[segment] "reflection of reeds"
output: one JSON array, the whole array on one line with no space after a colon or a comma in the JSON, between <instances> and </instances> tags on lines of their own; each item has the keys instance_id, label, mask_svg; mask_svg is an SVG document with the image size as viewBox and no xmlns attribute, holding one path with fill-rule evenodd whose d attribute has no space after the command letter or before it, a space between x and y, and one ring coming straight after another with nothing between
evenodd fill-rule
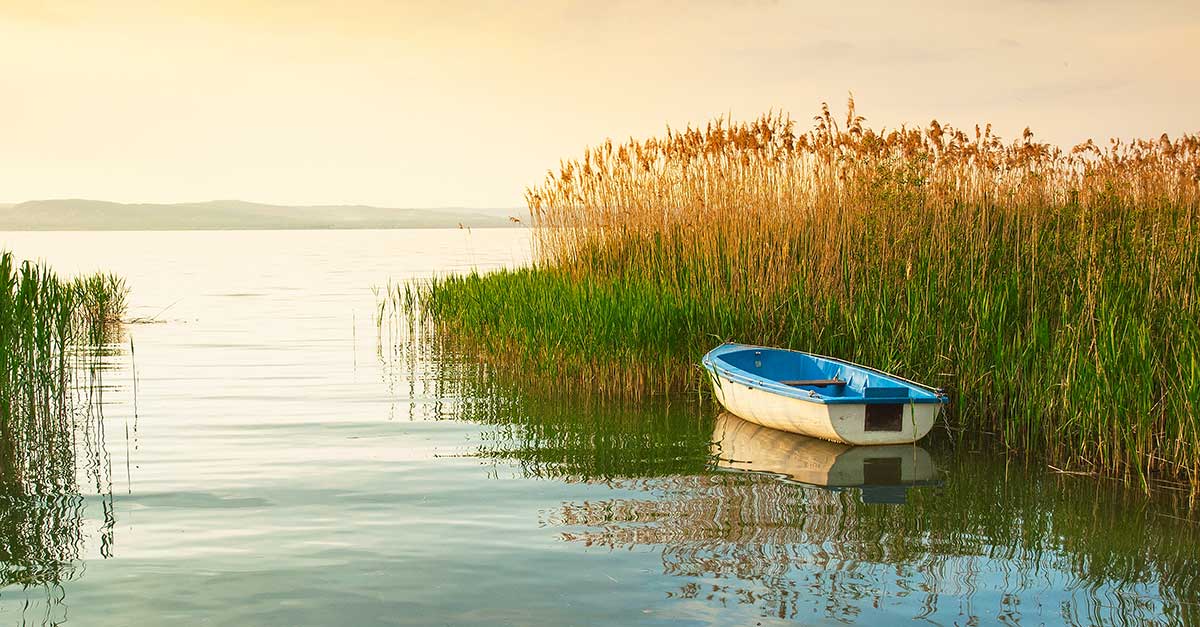
<instances>
[{"instance_id":1,"label":"reflection of reeds","mask_svg":"<svg viewBox=\"0 0 1200 627\"><path fill-rule=\"evenodd\" d=\"M102 424L98 413L101 388L96 362L105 350L98 345L108 340L125 309L126 289L122 280L110 275L96 275L69 280L61 279L46 267L26 262L16 266L10 253L0 253L0 505L0 585L14 582L24 585L56 584L80 548L82 499L79 495L77 474L83 465L97 474L97 489L106 489L100 476L106 469L98 460L81 460L80 455L99 455Z\"/></svg>"},{"instance_id":2,"label":"reflection of reeds","mask_svg":"<svg viewBox=\"0 0 1200 627\"><path fill-rule=\"evenodd\" d=\"M76 494L55 496L1 494L0 501L4 506L0 509L0 587L10 585L30 586L55 584L69 577L83 543L83 531L82 527L84 499Z\"/></svg>"},{"instance_id":3,"label":"reflection of reeds","mask_svg":"<svg viewBox=\"0 0 1200 627\"><path fill-rule=\"evenodd\" d=\"M644 490L655 495L644 499L617 498L565 504L544 521L561 527L563 540L616 549L652 546L660 548L665 572L686 579L680 593L686 596L697 580L722 581L721 598L758 605L767 613L797 618L814 609L833 618L849 618L887 597L886 587L919 591L927 608L963 602L985 618L999 616L1005 608L985 606L971 597L1019 599L1057 588L1072 596L1078 623L1137 617L1153 619L1160 609L1174 622L1189 624L1200 617L1191 602L1200 594L1200 575L1194 569L1200 557L1200 532L1194 523L1169 517L1181 508L1168 502L1147 503L1143 497L1089 482L1001 467L985 458L947 461L950 480L941 489L913 488L905 505L865 505L852 493L805 488L752 473L684 475L648 481L610 482L620 490Z\"/></svg>"},{"instance_id":4,"label":"reflection of reeds","mask_svg":"<svg viewBox=\"0 0 1200 627\"><path fill-rule=\"evenodd\" d=\"M866 127L851 105L843 124L825 109L809 132L796 132L791 120L773 115L743 125L722 121L642 141L603 144L564 164L526 194L535 227L536 268L445 279L426 284L416 303L444 332L515 371L577 388L627 394L686 388L697 380L695 364L703 352L722 339L792 347L848 358L948 389L954 401L951 420L968 429L999 433L1008 447L1045 452L1076 470L1122 474L1144 480L1151 472L1186 477L1200 488L1200 369L1200 136L1078 145L1068 151L1034 141L1031 132L1007 144L983 127L965 131L939 124L881 132Z\"/></svg>"},{"instance_id":5,"label":"reflection of reeds","mask_svg":"<svg viewBox=\"0 0 1200 627\"><path fill-rule=\"evenodd\" d=\"M996 621L1023 598L1029 607L1046 591L1062 591L1064 620L1085 625L1156 618L1160 609L1171 622L1190 624L1200 619L1192 602L1200 593L1200 527L1189 520L1187 491L1160 491L1148 495L1105 482L1050 474L986 454L936 455L941 485L909 488L903 505L865 504L855 488L834 491L800 486L771 475L724 470L726 447L712 440L735 437L741 466L785 474L776 434L717 427L687 404L670 408L656 402L637 404L530 394L503 368L439 349L437 336L419 341L407 336L402 359L384 362L398 369L398 380L420 380L423 392L411 396L437 398L444 403L436 415L490 424L474 453L532 478L589 482L618 494L567 502L542 514L542 523L559 529L563 541L612 550L653 549L661 554L664 572L681 580L677 596L752 605L771 615L803 619L812 613L845 620L871 612L875 603L894 606L898 597L914 597L929 615L964 612L947 622ZM843 457L850 448L822 442L807 454ZM1058 607L1041 607L1056 621Z\"/></svg>"},{"instance_id":6,"label":"reflection of reeds","mask_svg":"<svg viewBox=\"0 0 1200 627\"><path fill-rule=\"evenodd\" d=\"M603 481L615 478L645 477L702 471L710 461L711 425L686 404L605 402L591 397L578 398L548 397L526 393L508 376L473 360L434 349L419 359L401 358L387 363L403 380L411 381L424 375L421 393L412 396L436 398L435 416L474 422L492 427L483 433L475 454L483 458L513 463L522 476L575 481ZM437 345L437 338L425 338Z\"/></svg>"}]
</instances>

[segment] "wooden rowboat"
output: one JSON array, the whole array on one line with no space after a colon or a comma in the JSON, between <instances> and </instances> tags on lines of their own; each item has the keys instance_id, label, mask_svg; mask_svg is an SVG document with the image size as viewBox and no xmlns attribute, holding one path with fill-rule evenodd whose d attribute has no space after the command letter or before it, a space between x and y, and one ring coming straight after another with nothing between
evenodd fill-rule
<instances>
[{"instance_id":1,"label":"wooden rowboat","mask_svg":"<svg viewBox=\"0 0 1200 627\"><path fill-rule=\"evenodd\" d=\"M739 417L762 426L853 445L884 445L916 442L929 432L947 398L941 391L870 368L841 360L798 351L738 344L722 344L705 355L702 363L710 375L716 396L728 411Z\"/></svg>"}]
</instances>

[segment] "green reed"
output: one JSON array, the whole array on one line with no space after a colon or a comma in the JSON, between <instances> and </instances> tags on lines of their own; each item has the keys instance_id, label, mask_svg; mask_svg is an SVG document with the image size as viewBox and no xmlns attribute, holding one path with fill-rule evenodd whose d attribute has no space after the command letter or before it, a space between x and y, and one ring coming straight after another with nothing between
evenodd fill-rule
<instances>
[{"instance_id":1,"label":"green reed","mask_svg":"<svg viewBox=\"0 0 1200 627\"><path fill-rule=\"evenodd\" d=\"M0 251L0 585L56 586L75 572L73 563L82 548L84 498L79 494L78 478L83 466L95 474L99 490L107 465L82 457L96 454L95 444L102 435L98 414L98 381L95 347L110 341L126 308L127 289L122 279L104 273L64 280L44 265L27 262L18 264L9 252ZM111 543L111 527L102 538L102 546Z\"/></svg>"},{"instance_id":2,"label":"green reed","mask_svg":"<svg viewBox=\"0 0 1200 627\"><path fill-rule=\"evenodd\" d=\"M56 492L73 483L76 439L75 422L78 407L75 379L80 364L76 362L74 348L80 345L101 343L114 329L125 309L128 290L122 279L105 273L68 280L59 277L44 265L27 262L17 264L10 252L0 252L0 493Z\"/></svg>"},{"instance_id":3,"label":"green reed","mask_svg":"<svg viewBox=\"0 0 1200 627\"><path fill-rule=\"evenodd\" d=\"M561 389L631 396L696 389L704 383L695 365L705 351L724 340L789 347L847 358L947 389L953 401L948 426L961 432L996 434L1007 448L1042 454L1053 464L1079 471L1121 475L1145 484L1152 476L1181 478L1200 488L1200 135L1095 145L1091 140L1068 151L1033 141L1031 132L1011 144L976 126L974 135L933 122L928 128L876 132L863 126L852 105L843 125L825 110L812 130L798 134L789 119L772 115L748 124L717 123L648 140L598 146L527 192L534 227L535 265L529 269L433 280L392 297L487 359Z\"/></svg>"}]
</instances>

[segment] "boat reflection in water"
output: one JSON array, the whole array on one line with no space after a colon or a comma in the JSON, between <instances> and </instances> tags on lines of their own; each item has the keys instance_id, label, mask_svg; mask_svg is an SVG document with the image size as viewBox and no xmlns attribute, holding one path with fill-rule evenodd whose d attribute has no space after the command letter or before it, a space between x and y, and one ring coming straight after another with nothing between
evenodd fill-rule
<instances>
[{"instance_id":1,"label":"boat reflection in water","mask_svg":"<svg viewBox=\"0 0 1200 627\"><path fill-rule=\"evenodd\" d=\"M725 411L715 420L712 449L718 468L769 473L805 484L833 489L860 488L864 504L903 504L909 487L936 483L937 472L931 457L925 449L911 444L875 446L851 446L764 427L744 420Z\"/></svg>"}]
</instances>

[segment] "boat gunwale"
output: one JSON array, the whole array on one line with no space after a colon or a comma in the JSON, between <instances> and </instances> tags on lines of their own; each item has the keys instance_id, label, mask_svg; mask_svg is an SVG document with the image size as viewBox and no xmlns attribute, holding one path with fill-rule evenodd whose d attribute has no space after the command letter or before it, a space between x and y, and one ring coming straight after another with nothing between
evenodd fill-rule
<instances>
[{"instance_id":1,"label":"boat gunwale","mask_svg":"<svg viewBox=\"0 0 1200 627\"><path fill-rule=\"evenodd\" d=\"M815 391L785 385L776 380L753 374L724 360L719 365L717 357L737 349L758 349L796 353L810 357L816 357L870 372L907 387L932 395L931 397L911 397L904 399L904 404L947 404L949 399L943 391L867 366L841 359L798 350L727 342L712 349L702 358L702 364L717 376L723 376L732 382L740 383L789 398L825 405L842 404L870 405L877 404L895 404L897 399L889 398L843 397L830 397Z\"/></svg>"}]
</instances>

